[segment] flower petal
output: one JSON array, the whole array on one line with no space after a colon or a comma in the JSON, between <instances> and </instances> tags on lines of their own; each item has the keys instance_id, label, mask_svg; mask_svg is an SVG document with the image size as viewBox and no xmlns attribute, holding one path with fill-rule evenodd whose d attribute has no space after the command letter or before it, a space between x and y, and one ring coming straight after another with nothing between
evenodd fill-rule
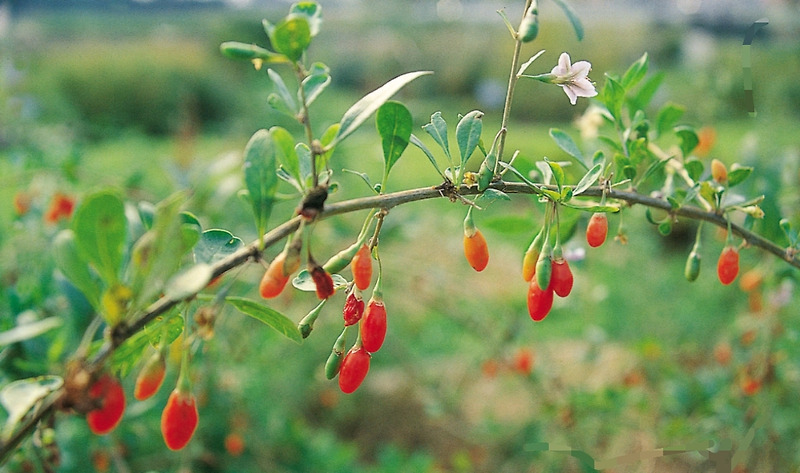
<instances>
[{"instance_id":1,"label":"flower petal","mask_svg":"<svg viewBox=\"0 0 800 473\"><path fill-rule=\"evenodd\" d=\"M572 105L575 105L578 97L569 85L560 85L568 97Z\"/></svg>"},{"instance_id":2,"label":"flower petal","mask_svg":"<svg viewBox=\"0 0 800 473\"><path fill-rule=\"evenodd\" d=\"M579 96L584 97L592 97L598 95L594 85L587 78L583 78L574 81L570 84L570 88Z\"/></svg>"},{"instance_id":3,"label":"flower petal","mask_svg":"<svg viewBox=\"0 0 800 473\"><path fill-rule=\"evenodd\" d=\"M587 76L591 69L591 64L587 61L579 61L571 65L571 72L576 78L585 77Z\"/></svg>"}]
</instances>

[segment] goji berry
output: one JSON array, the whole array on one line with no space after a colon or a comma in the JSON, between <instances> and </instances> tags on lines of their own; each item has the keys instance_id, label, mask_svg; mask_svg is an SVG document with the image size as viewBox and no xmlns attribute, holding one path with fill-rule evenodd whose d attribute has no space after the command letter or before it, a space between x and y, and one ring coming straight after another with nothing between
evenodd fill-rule
<instances>
[{"instance_id":1,"label":"goji berry","mask_svg":"<svg viewBox=\"0 0 800 473\"><path fill-rule=\"evenodd\" d=\"M342 392L349 394L355 391L361 384L367 375L369 368L371 356L369 352L362 347L357 346L350 349L342 361L339 376L339 386Z\"/></svg>"},{"instance_id":2,"label":"goji berry","mask_svg":"<svg viewBox=\"0 0 800 473\"><path fill-rule=\"evenodd\" d=\"M244 451L245 445L244 440L241 435L235 432L231 432L225 437L224 442L225 449L229 455L236 457L240 456Z\"/></svg>"},{"instance_id":3,"label":"goji berry","mask_svg":"<svg viewBox=\"0 0 800 473\"><path fill-rule=\"evenodd\" d=\"M344 304L343 313L344 325L347 326L355 324L359 322L364 314L365 304L358 289L354 288L347 296Z\"/></svg>"},{"instance_id":4,"label":"goji berry","mask_svg":"<svg viewBox=\"0 0 800 473\"><path fill-rule=\"evenodd\" d=\"M113 377L107 373L101 375L99 379L93 383L88 392L90 399L99 402L99 407L88 412L86 416L87 422L90 429L93 433L100 435L106 434L112 431L119 423L124 413L126 401L124 392L120 383Z\"/></svg>"},{"instance_id":5,"label":"goji berry","mask_svg":"<svg viewBox=\"0 0 800 473\"><path fill-rule=\"evenodd\" d=\"M608 221L605 213L597 212L592 215L588 224L586 233L587 243L592 247L599 247L605 242L608 230Z\"/></svg>"},{"instance_id":6,"label":"goji berry","mask_svg":"<svg viewBox=\"0 0 800 473\"><path fill-rule=\"evenodd\" d=\"M156 393L160 387L164 379L166 370L166 363L162 352L156 352L147 361L138 375L135 383L134 392L135 399L139 400L143 400L147 399Z\"/></svg>"},{"instance_id":7,"label":"goji berry","mask_svg":"<svg viewBox=\"0 0 800 473\"><path fill-rule=\"evenodd\" d=\"M351 268L355 285L360 290L365 290L370 286L372 275L372 261L369 248L366 244L363 244L352 260L351 264Z\"/></svg>"},{"instance_id":8,"label":"goji berry","mask_svg":"<svg viewBox=\"0 0 800 473\"><path fill-rule=\"evenodd\" d=\"M549 287L543 290L538 285L535 278L530 281L527 299L529 314L534 321L540 321L544 319L552 307L553 301L553 290Z\"/></svg>"},{"instance_id":9,"label":"goji berry","mask_svg":"<svg viewBox=\"0 0 800 473\"><path fill-rule=\"evenodd\" d=\"M335 290L334 284L331 275L322 267L317 265L311 266L310 274L315 284L317 297L321 300L327 299L334 294Z\"/></svg>"},{"instance_id":10,"label":"goji berry","mask_svg":"<svg viewBox=\"0 0 800 473\"><path fill-rule=\"evenodd\" d=\"M61 193L55 193L48 209L44 215L44 219L46 223L55 223L62 219L69 219L73 213L75 202L73 198Z\"/></svg>"},{"instance_id":11,"label":"goji berry","mask_svg":"<svg viewBox=\"0 0 800 473\"><path fill-rule=\"evenodd\" d=\"M489 258L488 246L486 241L480 230L476 230L472 235L464 235L463 243L465 256L468 262L475 270L479 272L486 268Z\"/></svg>"},{"instance_id":12,"label":"goji berry","mask_svg":"<svg viewBox=\"0 0 800 473\"><path fill-rule=\"evenodd\" d=\"M711 174L713 179L718 183L723 185L727 183L727 171L726 167L722 162L717 159L712 159L711 164Z\"/></svg>"},{"instance_id":13,"label":"goji berry","mask_svg":"<svg viewBox=\"0 0 800 473\"><path fill-rule=\"evenodd\" d=\"M284 269L285 253L282 252L271 262L264 274L260 282L259 289L260 293L263 298L273 298L278 296L284 289L290 277L284 273Z\"/></svg>"},{"instance_id":14,"label":"goji berry","mask_svg":"<svg viewBox=\"0 0 800 473\"><path fill-rule=\"evenodd\" d=\"M179 450L185 447L191 439L198 425L198 414L195 397L189 392L184 392L176 388L170 395L162 413L161 422L161 430L166 446L171 450Z\"/></svg>"},{"instance_id":15,"label":"goji berry","mask_svg":"<svg viewBox=\"0 0 800 473\"><path fill-rule=\"evenodd\" d=\"M525 253L523 258L522 273L522 278L528 283L534 275L536 268L536 264L539 258L544 242L544 228L539 231L539 232L534 238Z\"/></svg>"},{"instance_id":16,"label":"goji berry","mask_svg":"<svg viewBox=\"0 0 800 473\"><path fill-rule=\"evenodd\" d=\"M685 277L689 282L693 282L698 278L700 271L701 260L701 256L698 252L693 250L689 255L686 262L684 270Z\"/></svg>"},{"instance_id":17,"label":"goji berry","mask_svg":"<svg viewBox=\"0 0 800 473\"><path fill-rule=\"evenodd\" d=\"M523 348L517 351L514 355L512 362L513 369L520 374L525 375L529 375L533 371L534 359L534 354L531 349Z\"/></svg>"},{"instance_id":18,"label":"goji berry","mask_svg":"<svg viewBox=\"0 0 800 473\"><path fill-rule=\"evenodd\" d=\"M552 275L552 251L550 245L546 242L538 259L536 265L535 273L533 278L539 287L545 288L549 287Z\"/></svg>"},{"instance_id":19,"label":"goji berry","mask_svg":"<svg viewBox=\"0 0 800 473\"><path fill-rule=\"evenodd\" d=\"M717 268L718 276L720 281L723 285L727 285L733 282L737 277L739 269L739 255L737 250L731 246L726 246L721 253L718 261Z\"/></svg>"},{"instance_id":20,"label":"goji berry","mask_svg":"<svg viewBox=\"0 0 800 473\"><path fill-rule=\"evenodd\" d=\"M571 292L574 282L574 278L566 259L561 258L559 259L554 259L552 263L552 273L550 281L550 287L559 297L567 297Z\"/></svg>"},{"instance_id":21,"label":"goji berry","mask_svg":"<svg viewBox=\"0 0 800 473\"><path fill-rule=\"evenodd\" d=\"M360 332L362 339L362 344L364 349L371 353L378 351L381 347L384 341L387 329L387 314L383 301L372 298L368 304L360 325Z\"/></svg>"}]
</instances>

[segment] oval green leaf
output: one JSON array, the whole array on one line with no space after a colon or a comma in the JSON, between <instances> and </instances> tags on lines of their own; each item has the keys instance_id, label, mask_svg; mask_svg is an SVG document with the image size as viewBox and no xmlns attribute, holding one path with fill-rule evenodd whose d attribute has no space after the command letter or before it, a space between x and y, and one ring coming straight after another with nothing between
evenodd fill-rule
<instances>
[{"instance_id":1,"label":"oval green leaf","mask_svg":"<svg viewBox=\"0 0 800 473\"><path fill-rule=\"evenodd\" d=\"M263 305L253 300L241 297L231 297L224 299L242 313L262 322L296 343L302 343L302 336L296 325L289 318L277 311L269 307Z\"/></svg>"}]
</instances>

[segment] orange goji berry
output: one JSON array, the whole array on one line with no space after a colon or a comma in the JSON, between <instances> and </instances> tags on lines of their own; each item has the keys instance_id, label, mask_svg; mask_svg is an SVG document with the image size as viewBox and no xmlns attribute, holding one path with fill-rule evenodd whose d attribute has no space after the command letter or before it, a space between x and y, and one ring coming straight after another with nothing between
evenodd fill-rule
<instances>
[{"instance_id":1,"label":"orange goji berry","mask_svg":"<svg viewBox=\"0 0 800 473\"><path fill-rule=\"evenodd\" d=\"M370 286L372 275L372 261L369 248L366 244L363 244L351 261L351 268L355 285L360 290L365 290Z\"/></svg>"},{"instance_id":2,"label":"orange goji berry","mask_svg":"<svg viewBox=\"0 0 800 473\"><path fill-rule=\"evenodd\" d=\"M166 370L166 363L162 352L156 352L145 364L139 373L136 380L134 390L134 398L141 401L147 399L156 393L160 387L164 379Z\"/></svg>"},{"instance_id":3,"label":"orange goji berry","mask_svg":"<svg viewBox=\"0 0 800 473\"><path fill-rule=\"evenodd\" d=\"M278 296L283 290L289 279L289 275L284 274L284 269L285 253L282 252L271 262L260 281L259 288L260 293L263 298L273 298Z\"/></svg>"},{"instance_id":4,"label":"orange goji berry","mask_svg":"<svg viewBox=\"0 0 800 473\"><path fill-rule=\"evenodd\" d=\"M733 282L737 277L739 269L739 255L737 250L731 246L726 246L721 253L718 261L717 268L718 276L720 281L723 285L727 285Z\"/></svg>"},{"instance_id":5,"label":"orange goji berry","mask_svg":"<svg viewBox=\"0 0 800 473\"><path fill-rule=\"evenodd\" d=\"M588 244L592 247L599 247L605 242L608 230L608 222L606 214L597 212L592 215L587 226L586 236Z\"/></svg>"},{"instance_id":6,"label":"orange goji berry","mask_svg":"<svg viewBox=\"0 0 800 473\"><path fill-rule=\"evenodd\" d=\"M463 243L465 256L468 262L475 270L479 272L486 268L489 258L488 246L486 241L480 230L476 229L474 233L469 236L465 233Z\"/></svg>"}]
</instances>

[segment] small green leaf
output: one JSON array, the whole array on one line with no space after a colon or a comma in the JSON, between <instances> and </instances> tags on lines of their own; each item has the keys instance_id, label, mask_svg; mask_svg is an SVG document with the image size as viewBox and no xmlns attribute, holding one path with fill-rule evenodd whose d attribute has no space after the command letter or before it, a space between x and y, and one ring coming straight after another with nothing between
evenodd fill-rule
<instances>
[{"instance_id":1,"label":"small green leaf","mask_svg":"<svg viewBox=\"0 0 800 473\"><path fill-rule=\"evenodd\" d=\"M447 128L446 122L442 116L440 110L432 114L430 123L422 126L423 130L426 131L443 150L448 160L451 160L451 154L449 148Z\"/></svg>"},{"instance_id":2,"label":"small green leaf","mask_svg":"<svg viewBox=\"0 0 800 473\"><path fill-rule=\"evenodd\" d=\"M326 151L318 157L319 161L324 165L329 162L330 158L334 151L335 146L334 141L340 128L340 123L334 123L328 127L320 138L320 143Z\"/></svg>"},{"instance_id":3,"label":"small green leaf","mask_svg":"<svg viewBox=\"0 0 800 473\"><path fill-rule=\"evenodd\" d=\"M570 5L563 0L553 0L562 10L569 20L575 32L578 41L582 40L584 36L584 30L581 22L579 18Z\"/></svg>"},{"instance_id":4,"label":"small green leaf","mask_svg":"<svg viewBox=\"0 0 800 473\"><path fill-rule=\"evenodd\" d=\"M433 73L429 71L418 71L404 74L397 77L389 81L382 86L366 95L347 110L340 121L340 126L337 133L330 146L334 146L353 132L362 124L384 103L403 87L415 79L424 75Z\"/></svg>"},{"instance_id":5,"label":"small green leaf","mask_svg":"<svg viewBox=\"0 0 800 473\"><path fill-rule=\"evenodd\" d=\"M288 63L289 61L285 55L276 53L265 49L254 44L250 44L233 41L223 42L220 46L220 50L222 54L232 59L248 60L252 60L256 59L268 64Z\"/></svg>"},{"instance_id":6,"label":"small green leaf","mask_svg":"<svg viewBox=\"0 0 800 473\"><path fill-rule=\"evenodd\" d=\"M301 180L304 187L310 187L313 183L312 178L311 155L311 149L304 143L297 143L295 146L295 152L298 158Z\"/></svg>"},{"instance_id":7,"label":"small green leaf","mask_svg":"<svg viewBox=\"0 0 800 473\"><path fill-rule=\"evenodd\" d=\"M684 163L684 167L686 170L690 178L695 182L699 180L704 170L704 165L700 160L696 159L689 159Z\"/></svg>"},{"instance_id":8,"label":"small green leaf","mask_svg":"<svg viewBox=\"0 0 800 473\"><path fill-rule=\"evenodd\" d=\"M679 140L679 145L684 157L688 156L696 147L699 143L699 139L697 134L693 128L688 126L679 126L674 128L674 131Z\"/></svg>"},{"instance_id":9,"label":"small green leaf","mask_svg":"<svg viewBox=\"0 0 800 473\"><path fill-rule=\"evenodd\" d=\"M661 160L651 163L637 183L638 185L646 181L650 177L657 172L658 172L664 168L666 164L670 161L670 158Z\"/></svg>"},{"instance_id":10,"label":"small green leaf","mask_svg":"<svg viewBox=\"0 0 800 473\"><path fill-rule=\"evenodd\" d=\"M305 96L305 102L307 106L312 104L315 100L327 87L331 82L331 78L329 68L323 64L318 62L313 64L309 72L309 75L303 80L301 85L303 93ZM300 95L300 90L298 90L298 101L302 103L302 99Z\"/></svg>"},{"instance_id":11,"label":"small green leaf","mask_svg":"<svg viewBox=\"0 0 800 473\"><path fill-rule=\"evenodd\" d=\"M603 166L602 163L597 163L583 176L579 182L575 187L573 191L573 197L581 194L587 189L595 183L602 173Z\"/></svg>"},{"instance_id":12,"label":"small green leaf","mask_svg":"<svg viewBox=\"0 0 800 473\"><path fill-rule=\"evenodd\" d=\"M557 163L553 162L546 158L545 157L545 161L550 169L559 193L561 193L563 184L565 180L565 174L562 167Z\"/></svg>"},{"instance_id":13,"label":"small green leaf","mask_svg":"<svg viewBox=\"0 0 800 473\"><path fill-rule=\"evenodd\" d=\"M607 74L605 76L605 83L603 91L600 95L601 98L606 107L617 122L621 119L621 110L624 100L625 94L625 90L618 80Z\"/></svg>"},{"instance_id":14,"label":"small green leaf","mask_svg":"<svg viewBox=\"0 0 800 473\"><path fill-rule=\"evenodd\" d=\"M244 172L246 186L250 197L258 234L262 235L266 230L268 220L271 213L278 181L276 170L276 146L269 131L265 129L261 129L252 136L245 149Z\"/></svg>"},{"instance_id":15,"label":"small green leaf","mask_svg":"<svg viewBox=\"0 0 800 473\"><path fill-rule=\"evenodd\" d=\"M727 175L728 179L728 186L731 187L735 186L739 184L749 177L753 170L753 167L748 167L740 166L735 163L731 168Z\"/></svg>"},{"instance_id":16,"label":"small green leaf","mask_svg":"<svg viewBox=\"0 0 800 473\"><path fill-rule=\"evenodd\" d=\"M410 143L418 147L426 156L436 170L439 175L444 179L446 178L438 165L435 158L431 152L423 142L412 133L409 139Z\"/></svg>"},{"instance_id":17,"label":"small green leaf","mask_svg":"<svg viewBox=\"0 0 800 473\"><path fill-rule=\"evenodd\" d=\"M298 157L295 148L295 141L292 135L285 129L279 126L273 126L269 131L275 146L277 162L294 178L299 182L301 178Z\"/></svg>"},{"instance_id":18,"label":"small green leaf","mask_svg":"<svg viewBox=\"0 0 800 473\"><path fill-rule=\"evenodd\" d=\"M672 224L671 220L667 219L658 225L658 229L659 233L663 236L668 236L672 231Z\"/></svg>"},{"instance_id":19,"label":"small green leaf","mask_svg":"<svg viewBox=\"0 0 800 473\"><path fill-rule=\"evenodd\" d=\"M656 92L662 83L665 76L664 72L659 72L646 79L635 96L630 99L633 109L643 109L647 108Z\"/></svg>"},{"instance_id":20,"label":"small green leaf","mask_svg":"<svg viewBox=\"0 0 800 473\"><path fill-rule=\"evenodd\" d=\"M548 133L551 137L561 149L574 158L582 165L586 168L584 161L584 157L580 149L571 137L563 131L557 128L551 128Z\"/></svg>"},{"instance_id":21,"label":"small green leaf","mask_svg":"<svg viewBox=\"0 0 800 473\"><path fill-rule=\"evenodd\" d=\"M7 440L14 432L19 423L38 403L63 386L63 378L53 375L52 375L14 381L4 386L0 392L0 402L9 414L2 432L2 441Z\"/></svg>"},{"instance_id":22,"label":"small green leaf","mask_svg":"<svg viewBox=\"0 0 800 473\"><path fill-rule=\"evenodd\" d=\"M659 136L663 136L666 131L674 127L674 126L683 115L686 109L680 105L668 102L658 112L656 119L656 129Z\"/></svg>"},{"instance_id":23,"label":"small green leaf","mask_svg":"<svg viewBox=\"0 0 800 473\"><path fill-rule=\"evenodd\" d=\"M226 230L220 229L211 229L203 232L198 243L193 250L194 261L197 263L203 263L212 264L238 251L243 245L243 241Z\"/></svg>"},{"instance_id":24,"label":"small green leaf","mask_svg":"<svg viewBox=\"0 0 800 473\"><path fill-rule=\"evenodd\" d=\"M620 209L619 204L610 204L612 203L600 204L589 201L583 201L579 199L573 199L567 202L562 202L561 205L571 208L589 212L595 212L612 213L619 212Z\"/></svg>"},{"instance_id":25,"label":"small green leaf","mask_svg":"<svg viewBox=\"0 0 800 473\"><path fill-rule=\"evenodd\" d=\"M123 249L127 236L127 222L123 201L116 193L109 191L102 191L86 197L76 212L73 222L73 230L75 234L75 243L83 258L93 265L107 285L111 286L118 281L118 274L122 265Z\"/></svg>"},{"instance_id":26,"label":"small green leaf","mask_svg":"<svg viewBox=\"0 0 800 473\"><path fill-rule=\"evenodd\" d=\"M463 169L466 163L474 151L477 147L480 140L482 129L482 120L483 112L477 110L473 110L465 115L459 122L456 128L456 137L460 152L461 162L461 168Z\"/></svg>"},{"instance_id":27,"label":"small green leaf","mask_svg":"<svg viewBox=\"0 0 800 473\"><path fill-rule=\"evenodd\" d=\"M304 2L299 2L292 5L289 12L291 14L298 14L304 16L308 22L311 36L313 37L318 34L322 20L322 7L315 2L309 1L302 1Z\"/></svg>"},{"instance_id":28,"label":"small green leaf","mask_svg":"<svg viewBox=\"0 0 800 473\"><path fill-rule=\"evenodd\" d=\"M269 307L262 305L255 301L246 298L230 296L224 299L244 314L254 318L264 323L296 343L302 343L302 336L296 325L289 318L277 311Z\"/></svg>"},{"instance_id":29,"label":"small green leaf","mask_svg":"<svg viewBox=\"0 0 800 473\"><path fill-rule=\"evenodd\" d=\"M302 269L292 281L292 285L297 289L306 292L316 292L316 285L307 269ZM335 289L340 289L346 287L348 283L341 275L335 273L331 275Z\"/></svg>"},{"instance_id":30,"label":"small green leaf","mask_svg":"<svg viewBox=\"0 0 800 473\"><path fill-rule=\"evenodd\" d=\"M510 201L511 199L509 195L497 189L487 188L480 194L474 199L474 203L479 206L483 208L488 207L492 203L498 200Z\"/></svg>"},{"instance_id":31,"label":"small green leaf","mask_svg":"<svg viewBox=\"0 0 800 473\"><path fill-rule=\"evenodd\" d=\"M91 273L88 263L81 255L77 247L75 240L75 234L72 230L66 229L60 232L56 237L53 244L53 248L56 265L59 269L70 282L83 293L91 305L95 308L99 308L100 294L100 287L99 282Z\"/></svg>"},{"instance_id":32,"label":"small green leaf","mask_svg":"<svg viewBox=\"0 0 800 473\"><path fill-rule=\"evenodd\" d=\"M275 86L276 92L268 97L268 104L276 110L292 116L296 115L298 111L298 106L288 88L280 75L272 69L267 70L268 75Z\"/></svg>"},{"instance_id":33,"label":"small green leaf","mask_svg":"<svg viewBox=\"0 0 800 473\"><path fill-rule=\"evenodd\" d=\"M627 90L629 90L638 84L645 76L648 70L649 63L648 54L645 52L641 57L630 66L623 76L621 82L622 86Z\"/></svg>"},{"instance_id":34,"label":"small green leaf","mask_svg":"<svg viewBox=\"0 0 800 473\"><path fill-rule=\"evenodd\" d=\"M271 43L277 52L282 53L292 61L297 61L301 58L311 41L311 30L308 19L305 15L295 13L291 13L273 28L270 37Z\"/></svg>"},{"instance_id":35,"label":"small green leaf","mask_svg":"<svg viewBox=\"0 0 800 473\"><path fill-rule=\"evenodd\" d=\"M388 175L391 169L408 146L413 124L412 117L408 109L401 103L393 101L387 101L377 110L376 117L376 127L381 138L385 165L384 170L384 175Z\"/></svg>"}]
</instances>

